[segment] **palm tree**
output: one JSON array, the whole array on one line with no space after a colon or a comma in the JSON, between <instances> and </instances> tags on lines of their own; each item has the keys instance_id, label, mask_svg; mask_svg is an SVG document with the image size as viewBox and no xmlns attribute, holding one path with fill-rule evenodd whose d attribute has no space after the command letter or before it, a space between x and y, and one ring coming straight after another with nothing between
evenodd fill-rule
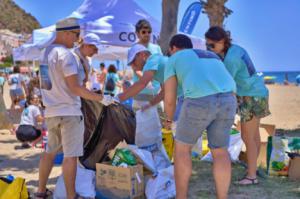
<instances>
[{"instance_id":1,"label":"palm tree","mask_svg":"<svg viewBox=\"0 0 300 199\"><path fill-rule=\"evenodd\" d=\"M168 49L168 44L171 37L173 35L177 33L177 23L178 9L180 0L163 0L162 3L162 20L160 36L159 43L164 54L166 54Z\"/></svg>"},{"instance_id":2,"label":"palm tree","mask_svg":"<svg viewBox=\"0 0 300 199\"><path fill-rule=\"evenodd\" d=\"M202 12L206 13L209 19L209 23L210 27L213 26L219 26L223 27L223 23L225 18L227 18L231 13L232 15L232 10L231 10L226 7L225 8L225 3L229 0L200 0L204 9L204 11Z\"/></svg>"}]
</instances>

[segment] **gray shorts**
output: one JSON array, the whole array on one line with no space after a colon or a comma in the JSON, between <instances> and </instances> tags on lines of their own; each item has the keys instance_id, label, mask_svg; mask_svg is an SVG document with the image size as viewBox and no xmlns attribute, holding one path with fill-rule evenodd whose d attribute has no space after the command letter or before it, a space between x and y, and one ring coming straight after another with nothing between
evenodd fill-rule
<instances>
[{"instance_id":1,"label":"gray shorts","mask_svg":"<svg viewBox=\"0 0 300 199\"><path fill-rule=\"evenodd\" d=\"M201 137L204 130L207 130L208 144L209 148L213 149L218 148L227 148L229 145L230 130L232 126L236 112L237 105L236 98L232 93L222 93L193 99L189 98L184 99L183 105L182 107L177 126L175 139L179 142L190 145L194 145L197 141L199 137Z\"/></svg>"},{"instance_id":2,"label":"gray shorts","mask_svg":"<svg viewBox=\"0 0 300 199\"><path fill-rule=\"evenodd\" d=\"M47 153L52 153L63 152L65 157L79 157L83 155L84 123L83 116L60 116L56 117L46 118L46 122L48 130L48 142L46 150Z\"/></svg>"}]
</instances>

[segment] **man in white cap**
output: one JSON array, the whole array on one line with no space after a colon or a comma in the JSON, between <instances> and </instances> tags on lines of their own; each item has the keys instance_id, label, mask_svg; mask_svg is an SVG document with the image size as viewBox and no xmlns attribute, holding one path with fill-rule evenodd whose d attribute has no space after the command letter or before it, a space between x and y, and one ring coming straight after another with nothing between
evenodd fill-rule
<instances>
[{"instance_id":1,"label":"man in white cap","mask_svg":"<svg viewBox=\"0 0 300 199\"><path fill-rule=\"evenodd\" d=\"M143 76L125 92L118 95L119 101L123 101L138 94L138 93L145 88L150 81L154 80L158 81L162 85L164 82L164 68L167 62L168 58L158 53L151 55L150 51L144 46L140 44L136 44L130 48L128 52L128 63L132 68L134 70L143 72ZM155 105L163 99L163 87L160 93L153 99L149 101L149 105Z\"/></svg>"},{"instance_id":2,"label":"man in white cap","mask_svg":"<svg viewBox=\"0 0 300 199\"><path fill-rule=\"evenodd\" d=\"M101 47L101 43L100 38L99 36L93 33L89 33L83 36L80 46L76 48L72 51L77 61L80 66L79 69L82 70L83 74L85 74L85 77L83 83L86 84L89 78L89 75L91 70L90 59L93 55L97 54Z\"/></svg>"},{"instance_id":3,"label":"man in white cap","mask_svg":"<svg viewBox=\"0 0 300 199\"><path fill-rule=\"evenodd\" d=\"M147 113L140 117L145 117L144 119L152 120L153 124L150 128L149 132L137 130L136 135L136 145L151 152L153 156L157 155L160 159L155 162L157 169L168 167L170 163L165 151L161 143L162 138L161 131L161 126L157 111L157 109L153 109L148 111L147 109L158 104L163 98L163 88L162 86L164 82L164 69L168 58L162 55L157 53L152 55L144 45L139 44L135 44L129 49L128 54L128 64L136 71L142 71L143 74L141 78L125 91L117 96L117 100L124 101L136 95L145 88L147 87L148 83L154 80L160 83L161 87L159 94L154 96L151 100L140 103L140 107L143 111L147 111ZM143 129L143 122L138 122L138 115L137 118L137 129Z\"/></svg>"},{"instance_id":4,"label":"man in white cap","mask_svg":"<svg viewBox=\"0 0 300 199\"><path fill-rule=\"evenodd\" d=\"M62 167L67 196L67 199L82 198L75 193L75 183L77 163L77 158L83 155L83 144L84 124L81 109L81 104L80 97L91 100L99 101L106 106L114 102L110 96L103 96L87 90L83 84L85 74L80 72L79 67L74 56L69 49L73 47L74 43L79 39L80 31L80 27L76 18L67 18L56 23L56 38L53 43L46 48L42 58L40 67L41 87L43 102L46 107L45 111L45 115L48 132L48 142L46 152L42 154L39 167L39 185L37 193L35 193L35 198L46 198L52 193L46 187L47 182L53 165L53 161L56 155L59 151L63 151L64 157Z\"/></svg>"}]
</instances>

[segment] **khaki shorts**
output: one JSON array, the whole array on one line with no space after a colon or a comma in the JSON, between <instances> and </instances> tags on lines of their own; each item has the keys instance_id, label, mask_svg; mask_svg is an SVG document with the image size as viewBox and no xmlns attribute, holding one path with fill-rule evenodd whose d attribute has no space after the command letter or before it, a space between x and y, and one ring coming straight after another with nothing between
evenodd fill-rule
<instances>
[{"instance_id":1,"label":"khaki shorts","mask_svg":"<svg viewBox=\"0 0 300 199\"><path fill-rule=\"evenodd\" d=\"M46 152L51 153L63 152L65 157L79 157L83 155L83 149L84 123L83 116L60 116L56 117L46 118L46 122L48 130L48 142Z\"/></svg>"}]
</instances>

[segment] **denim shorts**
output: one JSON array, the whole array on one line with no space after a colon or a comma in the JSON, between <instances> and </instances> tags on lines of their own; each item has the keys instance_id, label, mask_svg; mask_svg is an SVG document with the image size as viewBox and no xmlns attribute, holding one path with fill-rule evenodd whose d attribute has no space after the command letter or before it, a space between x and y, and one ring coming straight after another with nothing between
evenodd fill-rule
<instances>
[{"instance_id":1,"label":"denim shorts","mask_svg":"<svg viewBox=\"0 0 300 199\"><path fill-rule=\"evenodd\" d=\"M182 106L184 99L184 98L185 97L181 96L177 98L176 108L174 118L175 123L177 120L178 120Z\"/></svg>"},{"instance_id":2,"label":"denim shorts","mask_svg":"<svg viewBox=\"0 0 300 199\"><path fill-rule=\"evenodd\" d=\"M177 126L175 139L179 142L190 145L194 145L197 141L199 137L201 137L204 130L207 130L208 144L209 148L213 149L218 148L227 148L229 145L230 130L232 126L236 112L237 106L236 97L231 93L221 93L203 97L197 98L186 98L183 103Z\"/></svg>"},{"instance_id":3,"label":"denim shorts","mask_svg":"<svg viewBox=\"0 0 300 199\"><path fill-rule=\"evenodd\" d=\"M15 97L19 97L24 95L23 90L20 88L16 88L18 89L11 89L10 92L10 96Z\"/></svg>"}]
</instances>

